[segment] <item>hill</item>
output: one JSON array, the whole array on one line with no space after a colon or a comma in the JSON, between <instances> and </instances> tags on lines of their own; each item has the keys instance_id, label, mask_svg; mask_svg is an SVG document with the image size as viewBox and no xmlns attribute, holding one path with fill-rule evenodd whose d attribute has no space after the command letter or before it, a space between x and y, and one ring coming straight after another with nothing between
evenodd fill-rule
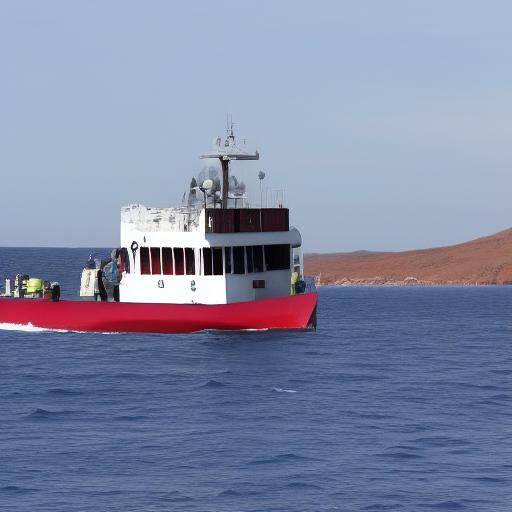
<instances>
[{"instance_id":1,"label":"hill","mask_svg":"<svg viewBox=\"0 0 512 512\"><path fill-rule=\"evenodd\" d=\"M410 285L419 284L442 285L473 285L512 284L512 229L508 229L493 235L451 246L400 252L375 252L359 251L351 253L311 254L305 256L305 274L317 276L317 284L360 285Z\"/></svg>"}]
</instances>

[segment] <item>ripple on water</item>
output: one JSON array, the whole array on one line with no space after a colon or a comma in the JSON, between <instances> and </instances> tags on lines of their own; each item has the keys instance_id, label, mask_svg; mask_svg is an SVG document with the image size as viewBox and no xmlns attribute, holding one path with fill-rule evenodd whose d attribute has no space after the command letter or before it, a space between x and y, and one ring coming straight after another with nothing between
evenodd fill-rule
<instances>
[{"instance_id":1,"label":"ripple on water","mask_svg":"<svg viewBox=\"0 0 512 512\"><path fill-rule=\"evenodd\" d=\"M397 510L401 510L405 507L399 504L373 504L371 505L365 506L363 510L369 511L372 512L384 512Z\"/></svg>"},{"instance_id":2,"label":"ripple on water","mask_svg":"<svg viewBox=\"0 0 512 512\"><path fill-rule=\"evenodd\" d=\"M305 482L301 481L294 481L285 485L284 488L298 490L323 490L323 487L319 486L320 485Z\"/></svg>"},{"instance_id":3,"label":"ripple on water","mask_svg":"<svg viewBox=\"0 0 512 512\"><path fill-rule=\"evenodd\" d=\"M63 418L72 416L78 413L80 411L64 410L49 410L41 408L37 408L25 416L27 419L36 420L55 420Z\"/></svg>"},{"instance_id":4,"label":"ripple on water","mask_svg":"<svg viewBox=\"0 0 512 512\"><path fill-rule=\"evenodd\" d=\"M385 375L377 375L361 374L345 373L341 373L333 376L337 381L342 382L351 382L358 383L383 381L389 378Z\"/></svg>"},{"instance_id":5,"label":"ripple on water","mask_svg":"<svg viewBox=\"0 0 512 512\"><path fill-rule=\"evenodd\" d=\"M429 436L415 439L415 442L422 446L427 447L459 447L468 446L472 444L469 440L444 436Z\"/></svg>"},{"instance_id":6,"label":"ripple on water","mask_svg":"<svg viewBox=\"0 0 512 512\"><path fill-rule=\"evenodd\" d=\"M241 496L241 493L237 491L231 489L227 489L227 490L222 491L217 494L218 497L231 498L235 498Z\"/></svg>"},{"instance_id":7,"label":"ripple on water","mask_svg":"<svg viewBox=\"0 0 512 512\"><path fill-rule=\"evenodd\" d=\"M448 501L443 501L431 504L424 504L423 507L432 509L437 510L444 510L448 511L455 510L464 510L468 508L463 502L459 501L451 500L446 500Z\"/></svg>"},{"instance_id":8,"label":"ripple on water","mask_svg":"<svg viewBox=\"0 0 512 512\"><path fill-rule=\"evenodd\" d=\"M471 480L484 483L493 484L507 484L509 483L509 479L496 477L480 476L482 477L476 477L469 479Z\"/></svg>"},{"instance_id":9,"label":"ripple on water","mask_svg":"<svg viewBox=\"0 0 512 512\"><path fill-rule=\"evenodd\" d=\"M25 494L35 492L36 492L40 489L30 488L28 488L15 485L6 485L1 487L0 488L0 494L15 494L13 495L21 494Z\"/></svg>"},{"instance_id":10,"label":"ripple on water","mask_svg":"<svg viewBox=\"0 0 512 512\"><path fill-rule=\"evenodd\" d=\"M494 370L490 370L490 372L499 375L512 375L512 369L492 369Z\"/></svg>"},{"instance_id":11,"label":"ripple on water","mask_svg":"<svg viewBox=\"0 0 512 512\"><path fill-rule=\"evenodd\" d=\"M423 459L424 456L416 453L412 453L403 451L398 451L394 452L387 452L374 455L379 458L405 461L403 460L416 460Z\"/></svg>"},{"instance_id":12,"label":"ripple on water","mask_svg":"<svg viewBox=\"0 0 512 512\"><path fill-rule=\"evenodd\" d=\"M197 387L202 388L220 388L225 386L226 384L222 382L212 379Z\"/></svg>"},{"instance_id":13,"label":"ripple on water","mask_svg":"<svg viewBox=\"0 0 512 512\"><path fill-rule=\"evenodd\" d=\"M249 464L259 465L270 464L277 464L299 462L312 461L314 459L294 454L295 453L287 453L265 458L257 458L250 461Z\"/></svg>"},{"instance_id":14,"label":"ripple on water","mask_svg":"<svg viewBox=\"0 0 512 512\"><path fill-rule=\"evenodd\" d=\"M145 420L149 419L149 416L143 415L119 415L121 416L116 416L113 418L115 421L126 422L133 422Z\"/></svg>"},{"instance_id":15,"label":"ripple on water","mask_svg":"<svg viewBox=\"0 0 512 512\"><path fill-rule=\"evenodd\" d=\"M389 414L369 413L355 413L357 416L363 419L373 420L378 421L384 421L397 418L395 417L397 416L387 415Z\"/></svg>"},{"instance_id":16,"label":"ripple on water","mask_svg":"<svg viewBox=\"0 0 512 512\"><path fill-rule=\"evenodd\" d=\"M167 493L160 495L159 500L162 501L176 503L192 502L195 500L194 499L184 494L183 494L178 491L172 491Z\"/></svg>"},{"instance_id":17,"label":"ripple on water","mask_svg":"<svg viewBox=\"0 0 512 512\"><path fill-rule=\"evenodd\" d=\"M76 396L81 395L85 392L78 390L74 389L56 388L51 388L47 390L48 395L61 396Z\"/></svg>"}]
</instances>

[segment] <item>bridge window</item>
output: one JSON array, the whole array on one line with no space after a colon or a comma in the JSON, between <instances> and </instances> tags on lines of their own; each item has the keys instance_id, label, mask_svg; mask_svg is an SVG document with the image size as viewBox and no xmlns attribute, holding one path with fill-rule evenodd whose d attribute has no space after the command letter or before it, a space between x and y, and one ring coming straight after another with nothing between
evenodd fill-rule
<instances>
[{"instance_id":1,"label":"bridge window","mask_svg":"<svg viewBox=\"0 0 512 512\"><path fill-rule=\"evenodd\" d=\"M161 274L161 261L160 248L152 247L150 248L151 264L151 273L154 274Z\"/></svg>"},{"instance_id":2,"label":"bridge window","mask_svg":"<svg viewBox=\"0 0 512 512\"><path fill-rule=\"evenodd\" d=\"M232 269L231 254L232 252L231 247L226 247L224 248L225 256L225 260L224 258L225 264L225 273L227 274L231 274Z\"/></svg>"},{"instance_id":3,"label":"bridge window","mask_svg":"<svg viewBox=\"0 0 512 512\"><path fill-rule=\"evenodd\" d=\"M163 247L162 250L162 262L163 274L166 275L173 275L173 261L172 248L167 247Z\"/></svg>"},{"instance_id":4,"label":"bridge window","mask_svg":"<svg viewBox=\"0 0 512 512\"><path fill-rule=\"evenodd\" d=\"M290 246L286 244L279 244L277 245L269 245L265 246L265 252L266 270L270 271L275 270L290 270Z\"/></svg>"},{"instance_id":5,"label":"bridge window","mask_svg":"<svg viewBox=\"0 0 512 512\"><path fill-rule=\"evenodd\" d=\"M189 275L194 275L195 273L195 258L194 249L192 248L185 248L185 254L186 274Z\"/></svg>"},{"instance_id":6,"label":"bridge window","mask_svg":"<svg viewBox=\"0 0 512 512\"><path fill-rule=\"evenodd\" d=\"M216 275L223 275L223 249L218 247L208 248L210 247L206 247L202 249L203 253L203 273L205 276Z\"/></svg>"},{"instance_id":7,"label":"bridge window","mask_svg":"<svg viewBox=\"0 0 512 512\"><path fill-rule=\"evenodd\" d=\"M174 254L175 274L178 275L184 275L184 253L183 248L174 248Z\"/></svg>"},{"instance_id":8,"label":"bridge window","mask_svg":"<svg viewBox=\"0 0 512 512\"><path fill-rule=\"evenodd\" d=\"M222 248L218 247L214 247L213 249L212 247L213 261L213 274L216 275L223 275L223 253Z\"/></svg>"},{"instance_id":9,"label":"bridge window","mask_svg":"<svg viewBox=\"0 0 512 512\"><path fill-rule=\"evenodd\" d=\"M263 246L246 246L247 264L247 273L259 272L263 272Z\"/></svg>"},{"instance_id":10,"label":"bridge window","mask_svg":"<svg viewBox=\"0 0 512 512\"><path fill-rule=\"evenodd\" d=\"M259 245L257 246L253 246L253 262L254 272L263 272L264 270L263 259L263 246Z\"/></svg>"},{"instance_id":11,"label":"bridge window","mask_svg":"<svg viewBox=\"0 0 512 512\"><path fill-rule=\"evenodd\" d=\"M203 273L205 276L209 276L213 274L212 253L212 249L208 247L206 247L202 249L203 253Z\"/></svg>"},{"instance_id":12,"label":"bridge window","mask_svg":"<svg viewBox=\"0 0 512 512\"><path fill-rule=\"evenodd\" d=\"M150 265L149 248L147 247L141 247L140 250L140 273L144 275L147 275L151 273L150 270Z\"/></svg>"},{"instance_id":13,"label":"bridge window","mask_svg":"<svg viewBox=\"0 0 512 512\"><path fill-rule=\"evenodd\" d=\"M245 274L245 263L244 246L236 246L232 248L233 250L233 270L235 274Z\"/></svg>"},{"instance_id":14,"label":"bridge window","mask_svg":"<svg viewBox=\"0 0 512 512\"><path fill-rule=\"evenodd\" d=\"M253 247L251 246L247 246L246 249L247 273L252 273L254 272L253 263Z\"/></svg>"}]
</instances>

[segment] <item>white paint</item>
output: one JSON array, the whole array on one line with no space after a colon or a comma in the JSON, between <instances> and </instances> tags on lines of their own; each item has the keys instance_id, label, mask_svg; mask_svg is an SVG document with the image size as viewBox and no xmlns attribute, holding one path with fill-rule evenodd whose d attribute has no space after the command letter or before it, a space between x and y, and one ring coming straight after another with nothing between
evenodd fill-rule
<instances>
[{"instance_id":1,"label":"white paint","mask_svg":"<svg viewBox=\"0 0 512 512\"><path fill-rule=\"evenodd\" d=\"M120 284L120 297L122 302L153 303L180 303L223 304L227 302L224 276L202 276L196 275L180 276L125 274ZM159 287L159 281L163 282L164 287Z\"/></svg>"}]
</instances>

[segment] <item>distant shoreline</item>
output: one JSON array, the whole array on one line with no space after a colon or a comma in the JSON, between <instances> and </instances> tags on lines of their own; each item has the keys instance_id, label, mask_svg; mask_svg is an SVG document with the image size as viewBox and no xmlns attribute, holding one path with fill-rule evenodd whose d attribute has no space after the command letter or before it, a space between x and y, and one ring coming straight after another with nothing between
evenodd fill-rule
<instances>
[{"instance_id":1,"label":"distant shoreline","mask_svg":"<svg viewBox=\"0 0 512 512\"><path fill-rule=\"evenodd\" d=\"M407 284L396 282L394 283L375 284L373 283L351 283L347 284L335 283L324 283L320 284L316 283L316 288L440 288L444 287L449 288L455 288L459 287L470 288L506 287L512 285L512 283L427 283Z\"/></svg>"},{"instance_id":2,"label":"distant shoreline","mask_svg":"<svg viewBox=\"0 0 512 512\"><path fill-rule=\"evenodd\" d=\"M508 229L493 235L451 246L400 252L374 252L360 251L349 253L319 254L306 254L304 258L305 274L316 276L316 285L361 286L386 286L390 287L415 286L491 286L512 284L512 229Z\"/></svg>"}]
</instances>

